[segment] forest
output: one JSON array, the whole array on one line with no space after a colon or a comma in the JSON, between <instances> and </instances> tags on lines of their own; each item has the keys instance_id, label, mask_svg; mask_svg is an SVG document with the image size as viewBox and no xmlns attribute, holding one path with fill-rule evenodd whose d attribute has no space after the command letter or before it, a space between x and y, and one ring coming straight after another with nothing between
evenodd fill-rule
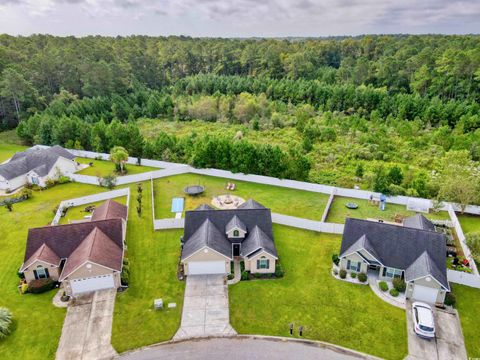
<instances>
[{"instance_id":1,"label":"forest","mask_svg":"<svg viewBox=\"0 0 480 360\"><path fill-rule=\"evenodd\" d=\"M211 167L350 187L355 185L389 194L431 197L463 203L480 201L479 169L480 145L480 36L443 36L439 35L403 36L366 36L325 39L200 39L185 37L56 37L45 35L22 37L0 35L0 130L14 129L26 144L59 144L67 147L107 152L114 146L124 146L132 156L183 162L200 167Z\"/></svg>"}]
</instances>

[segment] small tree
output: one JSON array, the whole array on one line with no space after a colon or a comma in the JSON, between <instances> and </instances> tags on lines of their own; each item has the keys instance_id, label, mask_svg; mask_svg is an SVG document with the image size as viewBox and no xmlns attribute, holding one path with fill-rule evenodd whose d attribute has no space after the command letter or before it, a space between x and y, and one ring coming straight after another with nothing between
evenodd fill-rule
<instances>
[{"instance_id":1,"label":"small tree","mask_svg":"<svg viewBox=\"0 0 480 360\"><path fill-rule=\"evenodd\" d=\"M402 182L404 177L401 168L397 166L393 166L389 171L387 176L389 182L396 185L400 185Z\"/></svg>"},{"instance_id":2,"label":"small tree","mask_svg":"<svg viewBox=\"0 0 480 360\"><path fill-rule=\"evenodd\" d=\"M126 149L122 147L118 146L115 147L110 150L110 160L114 162L116 165L120 167L120 169L121 173L125 173L124 172L125 165L128 160L129 155Z\"/></svg>"},{"instance_id":3,"label":"small tree","mask_svg":"<svg viewBox=\"0 0 480 360\"><path fill-rule=\"evenodd\" d=\"M2 339L6 337L10 332L10 328L12 323L12 316L11 312L7 308L1 307L0 308L0 339Z\"/></svg>"},{"instance_id":4,"label":"small tree","mask_svg":"<svg viewBox=\"0 0 480 360\"><path fill-rule=\"evenodd\" d=\"M355 172L355 176L359 178L363 178L364 174L364 169L362 164L360 163L358 164L357 164Z\"/></svg>"},{"instance_id":5,"label":"small tree","mask_svg":"<svg viewBox=\"0 0 480 360\"><path fill-rule=\"evenodd\" d=\"M115 175L111 174L104 177L98 177L98 182L100 186L105 187L109 189L111 189L115 188L116 184L117 178Z\"/></svg>"},{"instance_id":6,"label":"small tree","mask_svg":"<svg viewBox=\"0 0 480 360\"><path fill-rule=\"evenodd\" d=\"M5 199L4 204L5 208L10 212L14 211L13 210L13 203L11 199Z\"/></svg>"}]
</instances>

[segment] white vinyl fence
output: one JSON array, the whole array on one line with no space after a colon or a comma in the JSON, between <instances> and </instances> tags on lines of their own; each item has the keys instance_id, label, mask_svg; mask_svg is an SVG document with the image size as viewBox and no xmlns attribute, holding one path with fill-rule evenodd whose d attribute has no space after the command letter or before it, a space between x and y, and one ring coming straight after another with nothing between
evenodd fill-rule
<instances>
[{"instance_id":1,"label":"white vinyl fence","mask_svg":"<svg viewBox=\"0 0 480 360\"><path fill-rule=\"evenodd\" d=\"M451 282L468 286L478 288L480 288L480 276L463 272L447 269L447 278L449 282Z\"/></svg>"},{"instance_id":2,"label":"white vinyl fence","mask_svg":"<svg viewBox=\"0 0 480 360\"><path fill-rule=\"evenodd\" d=\"M302 229L320 232L330 233L337 234L343 234L344 226L343 224L329 223L312 220L290 216L276 213L272 213L272 222L278 224L289 226Z\"/></svg>"},{"instance_id":3,"label":"white vinyl fence","mask_svg":"<svg viewBox=\"0 0 480 360\"><path fill-rule=\"evenodd\" d=\"M168 218L166 219L154 219L153 224L154 222L154 230L179 229L184 229L185 219L183 218L178 219L174 218Z\"/></svg>"},{"instance_id":4,"label":"white vinyl fence","mask_svg":"<svg viewBox=\"0 0 480 360\"><path fill-rule=\"evenodd\" d=\"M130 188L123 188L125 189L120 189L82 197L68 200L62 201L59 206L51 225L58 225L63 211L66 208L88 204L95 202L108 200L120 197L127 196L127 201L126 203L128 207L130 196Z\"/></svg>"}]
</instances>

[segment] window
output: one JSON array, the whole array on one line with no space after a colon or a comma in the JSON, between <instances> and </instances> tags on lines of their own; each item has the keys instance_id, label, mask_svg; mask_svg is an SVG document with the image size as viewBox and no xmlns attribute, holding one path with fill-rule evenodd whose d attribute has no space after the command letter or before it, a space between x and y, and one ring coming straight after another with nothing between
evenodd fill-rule
<instances>
[{"instance_id":1,"label":"window","mask_svg":"<svg viewBox=\"0 0 480 360\"><path fill-rule=\"evenodd\" d=\"M257 269L268 269L269 267L269 259L267 259L264 257L263 257L257 260Z\"/></svg>"},{"instance_id":2,"label":"window","mask_svg":"<svg viewBox=\"0 0 480 360\"><path fill-rule=\"evenodd\" d=\"M234 230L233 232L233 236L235 237L239 237L239 231L238 230Z\"/></svg>"},{"instance_id":3,"label":"window","mask_svg":"<svg viewBox=\"0 0 480 360\"><path fill-rule=\"evenodd\" d=\"M347 263L347 269L353 271L357 272L360 271L361 267L361 262L359 262L348 260Z\"/></svg>"},{"instance_id":4,"label":"window","mask_svg":"<svg viewBox=\"0 0 480 360\"><path fill-rule=\"evenodd\" d=\"M36 277L37 279L48 278L48 270L43 267L44 266L38 265L36 269Z\"/></svg>"},{"instance_id":5,"label":"window","mask_svg":"<svg viewBox=\"0 0 480 360\"><path fill-rule=\"evenodd\" d=\"M383 271L383 275L384 277L395 278L401 278L402 274L402 270L391 268L386 267Z\"/></svg>"}]
</instances>

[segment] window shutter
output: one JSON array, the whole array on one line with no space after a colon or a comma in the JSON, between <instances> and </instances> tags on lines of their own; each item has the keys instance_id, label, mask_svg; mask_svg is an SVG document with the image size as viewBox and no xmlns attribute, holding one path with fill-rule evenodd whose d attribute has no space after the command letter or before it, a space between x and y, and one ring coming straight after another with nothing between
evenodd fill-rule
<instances>
[{"instance_id":1,"label":"window shutter","mask_svg":"<svg viewBox=\"0 0 480 360\"><path fill-rule=\"evenodd\" d=\"M355 271L359 272L361 268L361 262L357 262L357 270Z\"/></svg>"},{"instance_id":2,"label":"window shutter","mask_svg":"<svg viewBox=\"0 0 480 360\"><path fill-rule=\"evenodd\" d=\"M47 268L43 269L45 270L46 278L49 278L49 272Z\"/></svg>"},{"instance_id":3,"label":"window shutter","mask_svg":"<svg viewBox=\"0 0 480 360\"><path fill-rule=\"evenodd\" d=\"M257 260L257 269L260 269L260 260Z\"/></svg>"},{"instance_id":4,"label":"window shutter","mask_svg":"<svg viewBox=\"0 0 480 360\"><path fill-rule=\"evenodd\" d=\"M386 272L386 267L383 267L382 276L384 276L385 278Z\"/></svg>"},{"instance_id":5,"label":"window shutter","mask_svg":"<svg viewBox=\"0 0 480 360\"><path fill-rule=\"evenodd\" d=\"M347 269L350 269L351 260L347 260Z\"/></svg>"},{"instance_id":6,"label":"window shutter","mask_svg":"<svg viewBox=\"0 0 480 360\"><path fill-rule=\"evenodd\" d=\"M267 266L266 268L269 269L270 267L269 263L270 261L268 258L266 262Z\"/></svg>"},{"instance_id":7,"label":"window shutter","mask_svg":"<svg viewBox=\"0 0 480 360\"><path fill-rule=\"evenodd\" d=\"M36 270L33 270L34 278L37 279L38 279L38 275Z\"/></svg>"}]
</instances>

